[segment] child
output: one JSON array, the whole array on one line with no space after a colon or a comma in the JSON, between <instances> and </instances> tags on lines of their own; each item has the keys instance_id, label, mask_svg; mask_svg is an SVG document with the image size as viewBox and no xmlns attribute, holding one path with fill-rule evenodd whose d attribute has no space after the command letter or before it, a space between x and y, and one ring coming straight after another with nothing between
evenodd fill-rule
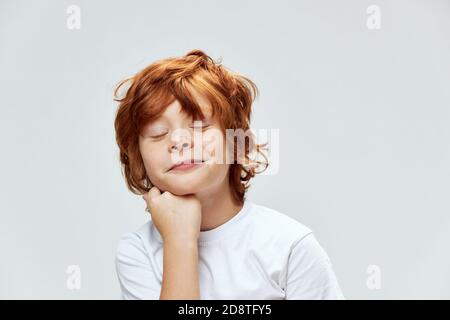
<instances>
[{"instance_id":1,"label":"child","mask_svg":"<svg viewBox=\"0 0 450 320\"><path fill-rule=\"evenodd\" d=\"M255 138L249 131L252 103L258 94L257 86L246 77L227 69L200 50L192 50L184 56L159 60L119 84L115 91L116 98L120 88L126 83L131 83L121 99L115 121L116 138L120 151L120 160L128 188L135 194L142 195L152 219L134 232L128 232L119 240L116 257L116 268L123 299L344 299L328 256L308 227L282 213L252 202L245 197L250 179L258 173L258 168L268 166L267 161L258 161L254 155L263 155L264 146L256 143Z\"/></svg>"}]
</instances>

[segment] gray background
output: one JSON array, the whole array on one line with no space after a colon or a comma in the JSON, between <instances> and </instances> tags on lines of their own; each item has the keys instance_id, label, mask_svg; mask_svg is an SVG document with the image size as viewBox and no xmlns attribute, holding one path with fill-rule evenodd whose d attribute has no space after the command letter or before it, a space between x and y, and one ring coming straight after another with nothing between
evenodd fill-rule
<instances>
[{"instance_id":1,"label":"gray background","mask_svg":"<svg viewBox=\"0 0 450 320\"><path fill-rule=\"evenodd\" d=\"M117 82L159 58L181 55L194 48L202 49L214 58L223 58L223 64L252 78L260 88L261 96L254 105L253 128L280 128L280 169L277 175L262 175L253 180L249 198L256 202L276 209L297 219L314 230L319 241L329 254L345 296L350 299L450 298L450 128L450 6L448 1L361 1L24 1L1 0L0 5L0 144L0 298L117 299L119 288L113 264L117 241L123 233L136 229L148 220L143 200L127 191L120 170L113 126L116 105L112 100L112 90ZM81 30L71 30L66 27L67 7L74 4L81 8ZM381 30L369 30L366 25L368 5L377 4L381 10ZM81 289L69 290L66 286L68 265L78 265L81 269ZM381 269L381 288L372 291L366 284L370 264Z\"/></svg>"}]
</instances>

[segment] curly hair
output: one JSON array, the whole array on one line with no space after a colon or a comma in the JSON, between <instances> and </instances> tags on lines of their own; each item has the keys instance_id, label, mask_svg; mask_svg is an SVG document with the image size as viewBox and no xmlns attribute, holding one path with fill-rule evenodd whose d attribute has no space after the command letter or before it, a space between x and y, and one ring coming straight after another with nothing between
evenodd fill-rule
<instances>
[{"instance_id":1,"label":"curly hair","mask_svg":"<svg viewBox=\"0 0 450 320\"><path fill-rule=\"evenodd\" d=\"M135 194L142 194L149 191L152 185L147 175L138 145L139 137L145 125L160 116L168 105L177 100L188 115L205 119L200 107L191 94L187 87L192 87L208 99L212 107L212 116L218 113L223 132L227 129L241 129L246 132L250 126L251 107L253 102L259 94L257 86L248 78L225 67L200 50L192 50L183 56L163 59L154 62L134 75L119 82L114 91L114 100L119 103L114 123L117 143L120 151L120 159L122 174L125 178L128 189ZM239 203L243 203L250 179L267 168L269 164L264 151L267 143L263 144L257 144L253 135L246 141L243 155L245 162L237 161L237 148L235 144L233 163L230 164L229 181L232 192L233 199ZM249 156L250 152L263 156L263 162ZM121 98L118 92L126 84L130 84ZM263 165L262 171L257 170Z\"/></svg>"}]
</instances>

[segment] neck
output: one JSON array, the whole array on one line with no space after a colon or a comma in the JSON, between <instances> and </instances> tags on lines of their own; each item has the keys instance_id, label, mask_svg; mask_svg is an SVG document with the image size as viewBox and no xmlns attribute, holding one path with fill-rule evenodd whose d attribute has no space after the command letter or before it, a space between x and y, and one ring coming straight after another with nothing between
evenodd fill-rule
<instances>
[{"instance_id":1,"label":"neck","mask_svg":"<svg viewBox=\"0 0 450 320\"><path fill-rule=\"evenodd\" d=\"M207 231L215 228L225 223L237 214L242 208L244 204L238 204L234 201L227 178L218 188L207 190L204 192L195 194L200 201L202 206L202 212L201 231Z\"/></svg>"}]
</instances>

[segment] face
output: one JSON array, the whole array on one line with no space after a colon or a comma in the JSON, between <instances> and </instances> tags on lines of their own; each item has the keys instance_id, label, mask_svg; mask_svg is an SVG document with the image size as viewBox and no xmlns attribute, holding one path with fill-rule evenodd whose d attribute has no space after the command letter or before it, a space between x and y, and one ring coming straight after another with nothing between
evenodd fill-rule
<instances>
[{"instance_id":1,"label":"face","mask_svg":"<svg viewBox=\"0 0 450 320\"><path fill-rule=\"evenodd\" d=\"M201 107L206 119L193 119L182 110L180 103L176 100L168 106L160 117L146 125L139 139L139 147L147 174L152 184L162 191L168 191L177 195L183 195L200 193L204 194L218 189L228 183L229 162L226 161L230 153L226 151L225 137L218 119L211 116L211 107L208 100L193 92L191 93ZM192 162L193 166L186 165L173 168L173 166L181 162Z\"/></svg>"}]
</instances>

